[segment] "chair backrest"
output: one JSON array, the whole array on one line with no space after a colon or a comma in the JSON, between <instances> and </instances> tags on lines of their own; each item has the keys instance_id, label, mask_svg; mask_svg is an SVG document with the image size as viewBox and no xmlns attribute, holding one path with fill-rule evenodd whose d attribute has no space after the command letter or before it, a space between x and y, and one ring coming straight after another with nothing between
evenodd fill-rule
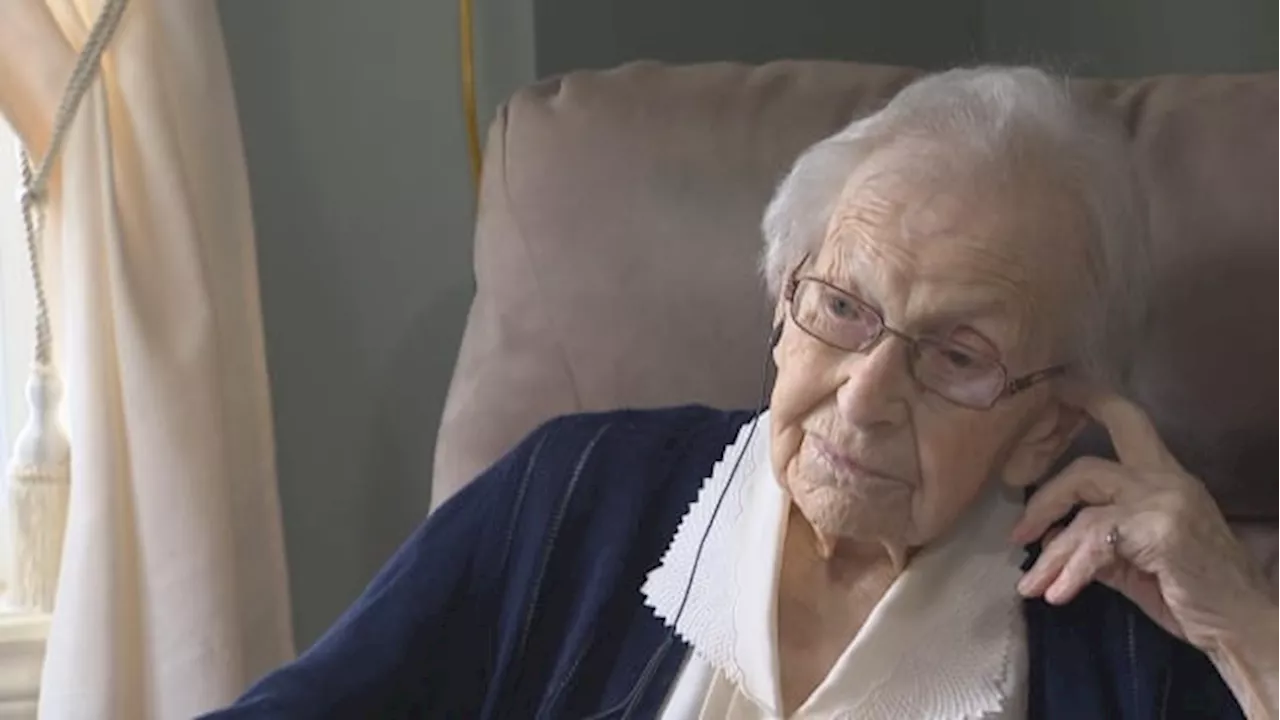
<instances>
[{"instance_id":1,"label":"chair backrest","mask_svg":"<svg viewBox=\"0 0 1280 720\"><path fill-rule=\"evenodd\" d=\"M757 270L761 212L778 180L803 148L880 105L918 74L916 70L829 62L783 62L755 67L730 64L673 67L643 62L611 71L576 73L522 90L506 104L489 133L475 248L477 290L439 433L433 491L437 505L545 419L570 412L699 402L721 407L755 407L771 313ZM1277 211L1277 75L1181 77L1075 83L1084 101L1108 105L1126 123L1147 192L1156 248L1155 330L1141 363L1142 401L1153 411L1176 452L1201 474L1229 515L1274 523L1277 502L1276 407L1271 404L1277 356L1276 311Z\"/></svg>"}]
</instances>

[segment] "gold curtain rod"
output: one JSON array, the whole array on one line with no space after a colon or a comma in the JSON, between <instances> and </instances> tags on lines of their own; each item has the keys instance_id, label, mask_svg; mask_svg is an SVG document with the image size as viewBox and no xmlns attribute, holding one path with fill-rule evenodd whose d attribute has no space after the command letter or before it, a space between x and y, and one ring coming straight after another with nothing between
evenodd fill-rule
<instances>
[{"instance_id":1,"label":"gold curtain rod","mask_svg":"<svg viewBox=\"0 0 1280 720\"><path fill-rule=\"evenodd\" d=\"M479 135L476 104L474 62L472 0L459 0L461 90L473 184L478 195L482 163L481 147Z\"/></svg>"}]
</instances>

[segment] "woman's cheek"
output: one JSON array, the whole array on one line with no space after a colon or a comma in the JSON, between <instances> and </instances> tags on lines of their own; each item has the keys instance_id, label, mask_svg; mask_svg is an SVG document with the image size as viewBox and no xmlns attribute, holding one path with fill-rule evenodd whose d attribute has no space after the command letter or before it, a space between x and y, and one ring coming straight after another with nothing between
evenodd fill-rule
<instances>
[{"instance_id":1,"label":"woman's cheek","mask_svg":"<svg viewBox=\"0 0 1280 720\"><path fill-rule=\"evenodd\" d=\"M787 489L788 483L787 478L797 472L797 468L800 448L803 440L803 431L796 425L787 423L784 418L772 417L770 455L771 466L775 479L782 485L783 489Z\"/></svg>"}]
</instances>

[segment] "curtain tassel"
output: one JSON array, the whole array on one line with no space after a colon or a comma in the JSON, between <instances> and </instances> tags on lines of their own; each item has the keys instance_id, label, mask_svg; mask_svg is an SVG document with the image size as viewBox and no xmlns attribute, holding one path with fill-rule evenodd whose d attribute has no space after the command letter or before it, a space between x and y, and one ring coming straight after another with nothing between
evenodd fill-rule
<instances>
[{"instance_id":1,"label":"curtain tassel","mask_svg":"<svg viewBox=\"0 0 1280 720\"><path fill-rule=\"evenodd\" d=\"M70 443L58 423L58 405L61 395L61 383L53 364L52 333L43 279L40 269L40 234L43 224L41 204L47 171L35 173L24 149L18 151L22 188L19 198L36 307L34 356L26 388L28 417L15 442L6 479L7 544L9 577L4 599L11 608L26 611L51 612L54 605L69 498L70 466Z\"/></svg>"},{"instance_id":2,"label":"curtain tassel","mask_svg":"<svg viewBox=\"0 0 1280 720\"><path fill-rule=\"evenodd\" d=\"M45 612L53 611L68 507L70 480L70 448L68 440L57 421L61 384L52 365L35 362L26 389L29 413L27 422L17 437L7 475L7 506L10 541L8 545L10 574L6 601L15 608Z\"/></svg>"},{"instance_id":3,"label":"curtain tassel","mask_svg":"<svg viewBox=\"0 0 1280 720\"><path fill-rule=\"evenodd\" d=\"M36 304L34 356L26 388L28 417L15 442L7 474L6 495L9 582L4 599L11 608L27 611L51 612L53 608L69 499L70 451L68 439L58 424L58 405L61 395L61 384L53 364L51 328L40 263L39 234L43 224L40 209L42 187L24 150L19 148L18 156L23 186L19 198Z\"/></svg>"}]
</instances>

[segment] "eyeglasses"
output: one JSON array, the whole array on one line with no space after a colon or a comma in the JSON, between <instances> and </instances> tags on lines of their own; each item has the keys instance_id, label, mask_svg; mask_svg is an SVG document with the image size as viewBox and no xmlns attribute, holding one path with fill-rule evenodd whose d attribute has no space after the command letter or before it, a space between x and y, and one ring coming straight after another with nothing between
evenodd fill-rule
<instances>
[{"instance_id":1,"label":"eyeglasses","mask_svg":"<svg viewBox=\"0 0 1280 720\"><path fill-rule=\"evenodd\" d=\"M929 337L915 338L886 326L879 312L853 295L819 278L792 276L784 294L789 303L793 322L808 334L823 343L844 351L860 353L871 349L886 332L905 341L910 350L908 367L912 376L921 386L958 405L975 410L988 410L1002 397L1015 395L1040 382L1064 373L1067 366L1060 365L1037 371L1012 380L1008 380L1008 371L1002 363L961 345Z\"/></svg>"}]
</instances>

